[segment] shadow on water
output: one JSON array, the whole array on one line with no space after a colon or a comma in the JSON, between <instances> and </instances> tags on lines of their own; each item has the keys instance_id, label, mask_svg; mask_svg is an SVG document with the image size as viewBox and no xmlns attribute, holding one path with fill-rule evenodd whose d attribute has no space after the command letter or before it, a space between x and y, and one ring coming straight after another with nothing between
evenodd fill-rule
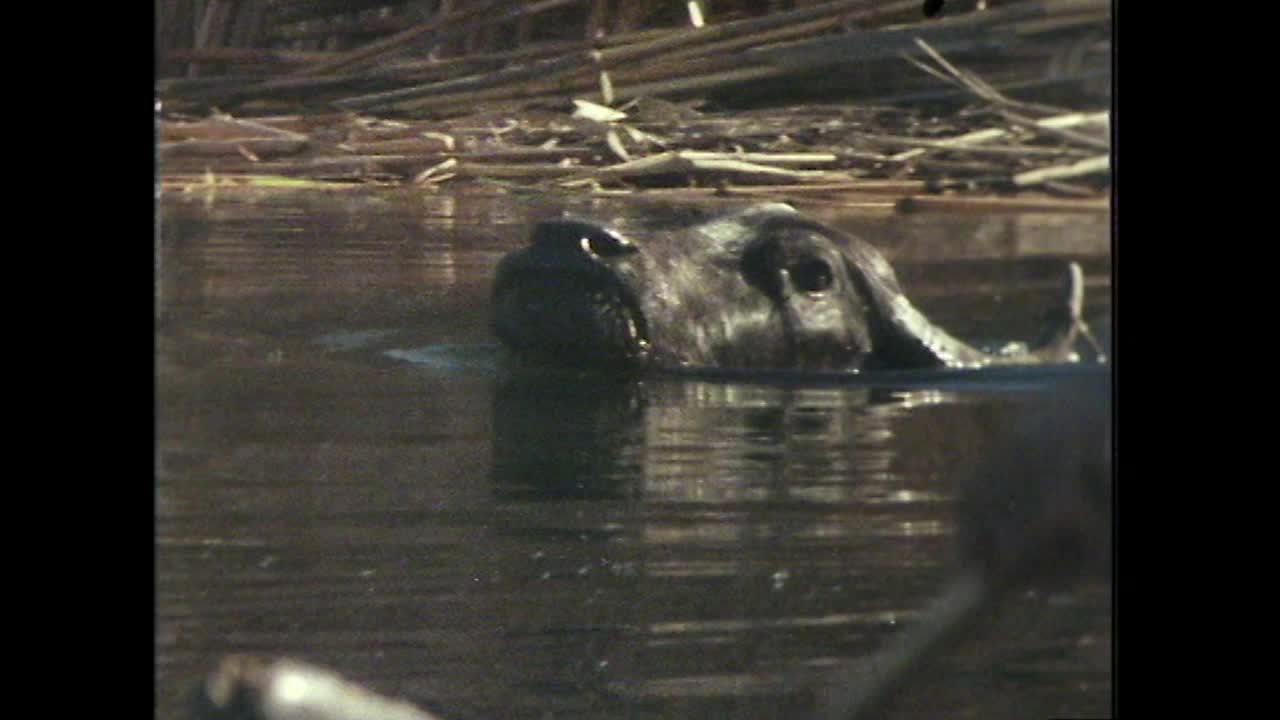
<instances>
[{"instance_id":1,"label":"shadow on water","mask_svg":"<svg viewBox=\"0 0 1280 720\"><path fill-rule=\"evenodd\" d=\"M667 376L624 378L509 369L500 361L488 329L488 281L499 256L522 243L530 221L552 209L502 198L343 198L247 201L174 198L164 205L159 343L156 656L158 717L181 718L184 694L225 653L287 655L330 667L380 692L409 699L446 717L795 717L813 706L813 681L847 661L868 657L909 628L960 567L955 516L959 482L1055 381L1044 374L889 376L877 380ZM977 642L946 650L893 709L892 718L1100 717L1110 704L1110 593L1104 582L1070 587L1029 585L989 611ZM1045 253L1082 259L1091 285L1086 303L1097 316L1107 311L1106 224L1054 219L993 231L977 220L846 218L848 224L887 228L885 246L922 309L966 337L1020 337L1058 281Z\"/></svg>"}]
</instances>

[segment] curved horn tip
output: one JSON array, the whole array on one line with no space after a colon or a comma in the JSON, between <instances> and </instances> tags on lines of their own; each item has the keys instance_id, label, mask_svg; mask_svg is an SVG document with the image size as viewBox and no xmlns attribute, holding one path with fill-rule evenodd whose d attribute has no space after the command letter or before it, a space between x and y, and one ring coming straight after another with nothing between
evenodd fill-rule
<instances>
[{"instance_id":1,"label":"curved horn tip","mask_svg":"<svg viewBox=\"0 0 1280 720\"><path fill-rule=\"evenodd\" d=\"M1082 316L1084 299L1084 277L1082 269L1078 262L1073 261L1068 264L1067 304L1071 319L1078 319Z\"/></svg>"}]
</instances>

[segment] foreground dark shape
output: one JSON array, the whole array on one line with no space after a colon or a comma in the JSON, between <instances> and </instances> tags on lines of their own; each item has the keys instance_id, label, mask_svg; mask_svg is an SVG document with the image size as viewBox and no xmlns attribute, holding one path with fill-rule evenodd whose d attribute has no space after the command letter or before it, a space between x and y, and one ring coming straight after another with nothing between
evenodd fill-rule
<instances>
[{"instance_id":1,"label":"foreground dark shape","mask_svg":"<svg viewBox=\"0 0 1280 720\"><path fill-rule=\"evenodd\" d=\"M630 237L592 222L564 219L537 224L529 247L510 253L499 265L494 286L494 328L499 339L518 356L573 366L775 368L862 370L983 366L992 364L1065 362L1075 360L1074 345L1087 331L1081 319L1083 284L1080 267L1070 263L1064 300L1054 309L1043 341L1030 349L1014 343L1009 351L991 355L964 343L930 322L903 294L892 268L874 247L862 240L807 219L785 204L764 204L709 219L647 225Z\"/></svg>"},{"instance_id":2,"label":"foreground dark shape","mask_svg":"<svg viewBox=\"0 0 1280 720\"><path fill-rule=\"evenodd\" d=\"M1111 392L1109 375L1094 379L1064 383L1044 406L1023 414L1018 423L961 486L957 520L966 563L964 571L922 613L920 619L875 656L849 664L830 675L822 692L817 717L823 720L855 720L879 716L889 702L916 678L926 674L930 661L977 630L984 612L1012 592L1029 587L1058 586L1088 579L1110 581L1113 555Z\"/></svg>"},{"instance_id":3,"label":"foreground dark shape","mask_svg":"<svg viewBox=\"0 0 1280 720\"><path fill-rule=\"evenodd\" d=\"M192 715L197 720L439 720L439 718L406 702L383 697L346 680L327 670L291 659L267 659L244 655L232 655L224 658L197 690Z\"/></svg>"}]
</instances>

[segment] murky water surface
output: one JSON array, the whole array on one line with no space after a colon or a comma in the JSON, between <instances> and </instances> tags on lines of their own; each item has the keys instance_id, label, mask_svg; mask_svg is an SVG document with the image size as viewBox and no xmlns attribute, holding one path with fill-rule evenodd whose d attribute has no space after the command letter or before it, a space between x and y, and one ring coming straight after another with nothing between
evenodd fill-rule
<instances>
[{"instance_id":1,"label":"murky water surface","mask_svg":"<svg viewBox=\"0 0 1280 720\"><path fill-rule=\"evenodd\" d=\"M455 718L796 717L808 706L801 680L843 659L867 655L909 623L954 572L952 501L961 468L979 456L1014 408L1036 396L1016 383L915 384L767 383L663 377L629 380L507 371L488 328L488 286L496 260L524 242L531 220L564 210L563 200L341 192L258 196L239 191L164 196L158 257L157 716L183 718L182 697L219 656L233 651L296 656ZM908 293L932 318L965 339L1030 338L1058 288L1061 255L1081 259L1088 277L1087 313L1096 319L1109 312L1108 219L1091 216L849 216L801 208L871 239L894 261ZM1025 591L999 608L976 641L948 653L893 705L894 718L1106 717L1111 701L1110 590L1087 582L1068 591ZM635 207L618 202L578 203L574 209L607 218Z\"/></svg>"}]
</instances>

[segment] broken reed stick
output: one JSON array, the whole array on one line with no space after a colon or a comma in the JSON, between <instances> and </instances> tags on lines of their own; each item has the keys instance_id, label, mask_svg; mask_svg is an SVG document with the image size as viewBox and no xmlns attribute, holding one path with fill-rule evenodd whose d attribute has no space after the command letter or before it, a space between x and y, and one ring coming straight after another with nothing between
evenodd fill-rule
<instances>
[{"instance_id":1,"label":"broken reed stick","mask_svg":"<svg viewBox=\"0 0 1280 720\"><path fill-rule=\"evenodd\" d=\"M894 145L901 145L968 153L1029 156L1058 156L1080 154L1082 150L1067 147L1051 148L1046 147L968 144L957 143L952 140L934 140L909 136L886 135L867 133L856 135L857 139L877 144Z\"/></svg>"},{"instance_id":2,"label":"broken reed stick","mask_svg":"<svg viewBox=\"0 0 1280 720\"><path fill-rule=\"evenodd\" d=\"M1094 123L1100 119L1104 123L1108 121L1109 115L1107 111L1089 114L1079 113L1071 113L1035 120L1017 114L1002 108L1000 113L1017 126L1036 132L1043 132L1093 149L1109 150L1110 145L1107 140L1067 129L1073 126ZM937 141L925 147L942 148L962 148L1010 137L1011 133L1003 128L988 128ZM893 160L902 161L908 160L926 153L926 149L921 147L890 156Z\"/></svg>"},{"instance_id":3,"label":"broken reed stick","mask_svg":"<svg viewBox=\"0 0 1280 720\"><path fill-rule=\"evenodd\" d=\"M663 175L687 175L699 173L708 173L729 175L742 179L781 179L823 181L853 180L848 173L827 171L795 170L740 160L738 155L730 153L698 153L690 151L671 151L609 166L589 169L577 168L579 174L561 184L567 187L582 186L605 180ZM767 154L756 154L757 158Z\"/></svg>"},{"instance_id":4,"label":"broken reed stick","mask_svg":"<svg viewBox=\"0 0 1280 720\"><path fill-rule=\"evenodd\" d=\"M1065 182L1049 180L1044 182L1042 186L1044 190L1058 194L1079 198L1097 198L1099 194L1098 191L1092 188Z\"/></svg>"},{"instance_id":5,"label":"broken reed stick","mask_svg":"<svg viewBox=\"0 0 1280 720\"><path fill-rule=\"evenodd\" d=\"M1034 103L1019 101L1010 98L999 91L995 87L973 72L956 67L923 38L918 36L914 38L915 44L934 60L946 73L929 67L924 63L903 53L898 53L916 67L956 88L967 92L990 103L1008 108L1016 108L1027 111L1046 111L1052 114L1059 114L1061 110ZM1010 82L1001 82L1006 89L1012 89ZM1087 20L1096 23L1098 19L1090 16ZM1092 3L1096 0L1085 0Z\"/></svg>"},{"instance_id":6,"label":"broken reed stick","mask_svg":"<svg viewBox=\"0 0 1280 720\"><path fill-rule=\"evenodd\" d=\"M582 165L556 165L524 163L503 164L499 163L461 163L451 168L450 172L461 177L482 178L486 177L501 178L560 178L582 172Z\"/></svg>"},{"instance_id":7,"label":"broken reed stick","mask_svg":"<svg viewBox=\"0 0 1280 720\"><path fill-rule=\"evenodd\" d=\"M780 76L784 71L769 67L749 67L738 70L732 70L691 77L679 77L635 85L615 90L615 96L622 101L643 97L659 95L680 94L718 89L748 82L757 81Z\"/></svg>"},{"instance_id":8,"label":"broken reed stick","mask_svg":"<svg viewBox=\"0 0 1280 720\"><path fill-rule=\"evenodd\" d=\"M1065 129L1075 127L1079 125L1098 124L1109 127L1110 119L1110 110L1093 112L1073 112L1058 114L1035 121L1038 126L1044 128Z\"/></svg>"},{"instance_id":9,"label":"broken reed stick","mask_svg":"<svg viewBox=\"0 0 1280 720\"><path fill-rule=\"evenodd\" d=\"M285 155L299 153L307 146L308 140L273 138L238 138L240 139L212 140L190 139L159 144L159 155L162 160L185 156L208 157L243 155L247 153L254 157L270 155Z\"/></svg>"},{"instance_id":10,"label":"broken reed stick","mask_svg":"<svg viewBox=\"0 0 1280 720\"><path fill-rule=\"evenodd\" d=\"M703 195L719 194L756 196L783 195L800 197L830 195L837 197L865 195L869 196L902 197L925 191L927 184L923 181L881 181L863 181L828 183L793 183L770 185L737 185L727 184L716 187L698 187L623 189L599 189L598 192L610 194L643 193L659 194L668 193L687 193Z\"/></svg>"},{"instance_id":11,"label":"broken reed stick","mask_svg":"<svg viewBox=\"0 0 1280 720\"><path fill-rule=\"evenodd\" d=\"M243 65L247 64L260 65L293 66L312 64L334 57L334 52L305 51L235 47L205 47L203 48L178 48L170 50L165 53L163 62L215 63L229 65Z\"/></svg>"},{"instance_id":12,"label":"broken reed stick","mask_svg":"<svg viewBox=\"0 0 1280 720\"><path fill-rule=\"evenodd\" d=\"M344 143L338 147L357 156L411 156L424 158L437 157L441 159L454 158L464 161L485 162L515 161L536 162L559 161L567 158L582 159L603 156L602 150L586 147L541 148L533 147L518 147L481 151L455 151L440 147L439 143L429 143L418 140L404 139L357 143Z\"/></svg>"},{"instance_id":13,"label":"broken reed stick","mask_svg":"<svg viewBox=\"0 0 1280 720\"><path fill-rule=\"evenodd\" d=\"M216 115L210 118L196 122L186 123L167 122L162 124L160 138L162 144L174 144L186 141L253 141L270 139L306 145L310 139L308 135L279 126L222 115Z\"/></svg>"},{"instance_id":14,"label":"broken reed stick","mask_svg":"<svg viewBox=\"0 0 1280 720\"><path fill-rule=\"evenodd\" d=\"M279 161L255 162L246 158L218 162L217 173L226 175L247 174L261 174L291 177L331 177L336 173L346 176L370 174L404 179L414 177L443 161L453 160L452 156L440 154L423 155L398 155L323 157L291 162ZM564 165L541 163L469 163L459 162L447 168L450 173L459 177L474 178L555 179L582 173L582 165ZM208 166L207 162L188 157L168 160L161 176L198 172Z\"/></svg>"},{"instance_id":15,"label":"broken reed stick","mask_svg":"<svg viewBox=\"0 0 1280 720\"><path fill-rule=\"evenodd\" d=\"M1050 180L1059 180L1110 171L1110 153L1087 158L1069 165L1062 165L1036 169L1020 173L1013 176L1013 182L1016 186L1023 187L1037 184Z\"/></svg>"},{"instance_id":16,"label":"broken reed stick","mask_svg":"<svg viewBox=\"0 0 1280 720\"><path fill-rule=\"evenodd\" d=\"M857 181L838 183L810 183L767 186L763 185L747 186L727 186L725 191L746 194L764 194L775 192L802 195L834 193L875 195L906 195L924 191L928 185L925 181L915 180L857 180Z\"/></svg>"},{"instance_id":17,"label":"broken reed stick","mask_svg":"<svg viewBox=\"0 0 1280 720\"><path fill-rule=\"evenodd\" d=\"M1091 135L1070 131L1069 128L1081 125L1101 123L1105 125L1109 123L1109 111L1090 113L1071 112L1039 119L1031 119L1000 107L999 112L1013 123L1031 130L1058 133L1064 138L1094 147L1101 143L1103 149L1110 149L1107 141ZM939 141L951 145L965 145L1006 138L1011 133L1001 128L990 128Z\"/></svg>"},{"instance_id":18,"label":"broken reed stick","mask_svg":"<svg viewBox=\"0 0 1280 720\"><path fill-rule=\"evenodd\" d=\"M345 178L349 182L335 182L331 179L320 180L259 174L215 175L209 172L202 173L166 174L160 178L160 186L163 191L187 192L206 188L261 188L268 187L319 190L332 191L365 187L368 177L357 177Z\"/></svg>"},{"instance_id":19,"label":"broken reed stick","mask_svg":"<svg viewBox=\"0 0 1280 720\"><path fill-rule=\"evenodd\" d=\"M897 211L904 213L931 211L974 212L1036 212L1110 212L1110 202L1108 198L1074 200L1053 198L997 197L978 197L951 195L915 195L898 200Z\"/></svg>"},{"instance_id":20,"label":"broken reed stick","mask_svg":"<svg viewBox=\"0 0 1280 720\"><path fill-rule=\"evenodd\" d=\"M641 188L612 188L594 187L589 190L592 195L606 197L660 198L665 202L689 201L703 204L716 200L741 202L748 198L789 202L799 206L819 205L873 211L894 212L897 201L892 197L872 195L828 195L820 193L800 196L795 191L803 186L796 185L763 185L757 186L725 185L717 187Z\"/></svg>"},{"instance_id":21,"label":"broken reed stick","mask_svg":"<svg viewBox=\"0 0 1280 720\"><path fill-rule=\"evenodd\" d=\"M704 161L727 160L774 165L804 166L826 164L836 162L839 158L835 153L824 152L789 153L767 152L712 152L687 150L679 152L680 156L693 162Z\"/></svg>"},{"instance_id":22,"label":"broken reed stick","mask_svg":"<svg viewBox=\"0 0 1280 720\"><path fill-rule=\"evenodd\" d=\"M1069 129L1075 126L1094 123L1100 118L1103 123L1109 124L1109 112L1092 113L1087 115L1082 113L1073 113L1035 120L1021 115L1007 109L1000 109L1000 114L1013 124L1026 128L1055 135L1070 142L1106 151L1110 149L1110 140Z\"/></svg>"}]
</instances>

